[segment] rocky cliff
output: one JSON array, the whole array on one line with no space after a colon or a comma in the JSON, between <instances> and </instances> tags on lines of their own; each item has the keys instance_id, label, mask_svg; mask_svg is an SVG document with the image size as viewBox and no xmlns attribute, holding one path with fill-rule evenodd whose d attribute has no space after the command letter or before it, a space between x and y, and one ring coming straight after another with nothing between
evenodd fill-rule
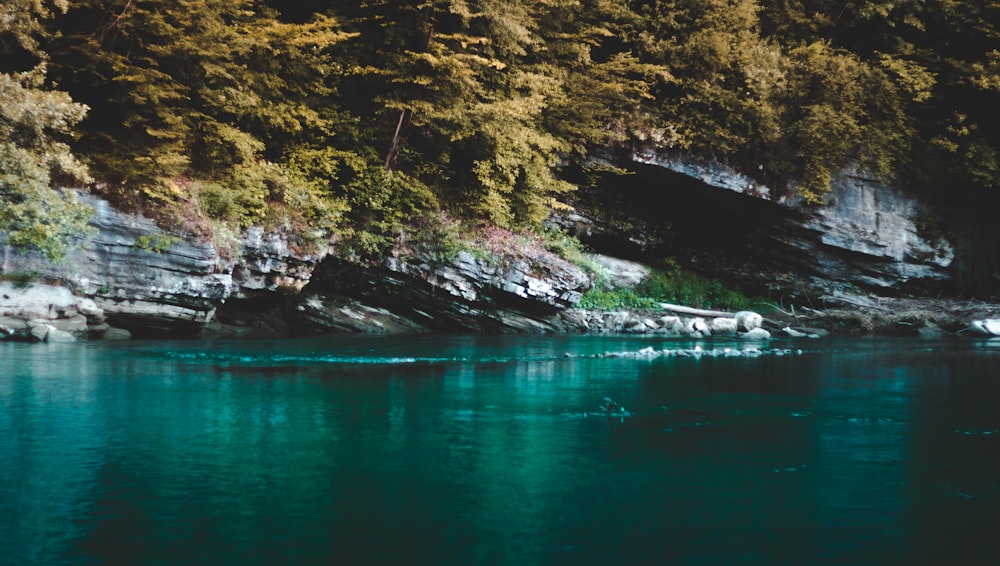
<instances>
[{"instance_id":1,"label":"rocky cliff","mask_svg":"<svg viewBox=\"0 0 1000 566\"><path fill-rule=\"evenodd\" d=\"M921 233L919 222L924 211L920 202L910 194L884 184L852 167L841 171L833 181L827 205L814 207L779 193L719 163L657 153L635 153L614 163L634 171L615 192L615 202L590 203L590 213L563 218L558 222L597 247L629 249L635 257L658 254L675 257L694 269L728 275L743 282L756 281L761 286L817 285L822 288L855 287L885 294L937 291L948 286L954 276L950 268L955 256L952 244L935 235Z\"/></svg>"},{"instance_id":2,"label":"rocky cliff","mask_svg":"<svg viewBox=\"0 0 1000 566\"><path fill-rule=\"evenodd\" d=\"M114 327L136 334L161 335L196 335L212 323L222 322L229 331L238 328L268 332L340 331L361 332L415 332L429 330L454 330L494 332L568 330L557 314L576 304L592 283L590 275L547 251L527 253L513 248L489 253L463 250L446 260L434 259L430 249L414 248L398 249L378 263L336 257L327 250L313 256L297 250L284 232L251 228L243 237L234 258L223 258L212 244L168 234L143 216L121 213L93 195L80 196L95 211L91 223L97 235L79 243L62 263L53 263L31 251L3 248L4 295L0 300L0 325L6 324L6 335L31 339L30 328L43 325L76 335L100 335Z\"/></svg>"},{"instance_id":3,"label":"rocky cliff","mask_svg":"<svg viewBox=\"0 0 1000 566\"><path fill-rule=\"evenodd\" d=\"M122 335L116 328L136 334L189 335L212 329L289 333L313 331L372 332L472 331L477 332L651 332L693 334L692 321L627 313L593 313L574 308L593 283L593 276L551 253L508 241L441 254L433 242L398 247L379 261L365 261L340 256L329 249L307 254L282 230L249 229L233 252L224 257L213 244L166 233L145 217L119 212L97 197L80 195L94 210L95 237L82 241L62 263L53 263L32 252L2 246L0 337L57 340L81 336ZM809 207L792 199L776 197L771 190L722 165L653 154L631 156L635 173L619 190L603 190L619 201L589 207L590 214L565 215L554 220L609 256L676 257L695 269L737 277L744 283L775 289L800 287L804 282L825 287L868 288L884 293L927 291L948 284L954 253L949 243L920 233L921 204L912 197L850 169L836 177L828 207Z\"/></svg>"},{"instance_id":4,"label":"rocky cliff","mask_svg":"<svg viewBox=\"0 0 1000 566\"><path fill-rule=\"evenodd\" d=\"M166 233L148 218L115 210L105 201L84 193L80 199L95 210L91 223L97 234L77 244L63 261L54 263L29 250L16 250L7 245L2 248L2 272L5 278L33 279L52 283L90 301L100 311L102 322L137 333L164 334L189 334L198 331L212 319L217 309L229 300L284 288L302 289L319 258L295 253L280 234L265 235L261 229L251 229L243 240L239 259L224 259L210 242L203 242ZM8 300L8 312L16 307Z\"/></svg>"},{"instance_id":5,"label":"rocky cliff","mask_svg":"<svg viewBox=\"0 0 1000 566\"><path fill-rule=\"evenodd\" d=\"M333 259L322 264L316 275L318 290L330 291L388 309L426 328L445 331L468 330L486 332L558 331L567 330L556 314L576 305L592 284L592 278L576 266L546 251L511 247L503 251L463 249L447 259L430 260L435 255L419 247L396 251L381 261L365 263Z\"/></svg>"}]
</instances>

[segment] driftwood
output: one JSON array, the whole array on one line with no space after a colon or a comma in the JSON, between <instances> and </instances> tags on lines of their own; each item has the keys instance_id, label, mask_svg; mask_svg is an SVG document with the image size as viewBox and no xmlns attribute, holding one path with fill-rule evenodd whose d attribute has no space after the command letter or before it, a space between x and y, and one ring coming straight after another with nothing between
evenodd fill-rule
<instances>
[{"instance_id":1,"label":"driftwood","mask_svg":"<svg viewBox=\"0 0 1000 566\"><path fill-rule=\"evenodd\" d=\"M721 311L706 310L666 303L660 303L659 305L661 309L668 311L692 316L709 317L725 317L730 318L734 317L735 314Z\"/></svg>"}]
</instances>

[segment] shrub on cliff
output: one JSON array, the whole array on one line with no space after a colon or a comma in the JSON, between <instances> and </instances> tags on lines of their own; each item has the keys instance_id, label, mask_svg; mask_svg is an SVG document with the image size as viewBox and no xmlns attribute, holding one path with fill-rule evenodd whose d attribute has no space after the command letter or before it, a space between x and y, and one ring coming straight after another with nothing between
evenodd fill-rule
<instances>
[{"instance_id":1,"label":"shrub on cliff","mask_svg":"<svg viewBox=\"0 0 1000 566\"><path fill-rule=\"evenodd\" d=\"M74 102L67 93L53 89L46 81L45 53L39 50L38 40L42 33L39 18L50 16L49 10L40 2L17 0L0 4L0 81L0 211L0 237L5 233L7 242L17 247L33 247L49 258L61 258L73 239L85 233L90 211L78 202L71 192L55 188L58 184L81 183L88 179L87 169L76 158L67 142L74 135L74 128L84 117L88 107ZM31 69L15 69L8 66L33 62ZM65 11L65 1L56 4Z\"/></svg>"}]
</instances>

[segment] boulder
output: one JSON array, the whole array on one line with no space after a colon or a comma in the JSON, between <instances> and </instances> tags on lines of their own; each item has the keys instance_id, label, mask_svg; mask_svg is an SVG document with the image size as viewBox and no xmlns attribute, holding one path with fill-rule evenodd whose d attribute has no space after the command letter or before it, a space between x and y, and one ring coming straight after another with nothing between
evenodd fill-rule
<instances>
[{"instance_id":1,"label":"boulder","mask_svg":"<svg viewBox=\"0 0 1000 566\"><path fill-rule=\"evenodd\" d=\"M771 338L771 334L767 330L760 328L755 328L740 335L740 338L747 340L768 340Z\"/></svg>"},{"instance_id":2,"label":"boulder","mask_svg":"<svg viewBox=\"0 0 1000 566\"><path fill-rule=\"evenodd\" d=\"M764 318L758 313L750 311L740 311L735 314L734 317L737 324L737 330L741 332L747 332L761 327Z\"/></svg>"},{"instance_id":3,"label":"boulder","mask_svg":"<svg viewBox=\"0 0 1000 566\"><path fill-rule=\"evenodd\" d=\"M972 321L969 326L970 330L977 334L989 336L1000 336L1000 319L983 319Z\"/></svg>"},{"instance_id":4,"label":"boulder","mask_svg":"<svg viewBox=\"0 0 1000 566\"><path fill-rule=\"evenodd\" d=\"M736 335L738 328L738 321L736 318L722 317L715 317L710 323L710 327L712 335L722 335L731 336Z\"/></svg>"},{"instance_id":5,"label":"boulder","mask_svg":"<svg viewBox=\"0 0 1000 566\"><path fill-rule=\"evenodd\" d=\"M688 320L685 327L687 332L690 336L695 338L711 336L712 333L710 327L704 319L699 317L695 317Z\"/></svg>"},{"instance_id":6,"label":"boulder","mask_svg":"<svg viewBox=\"0 0 1000 566\"><path fill-rule=\"evenodd\" d=\"M44 323L32 321L28 323L28 329L29 333L28 340L31 342L42 342L46 340L50 332L54 330L52 327Z\"/></svg>"},{"instance_id":7,"label":"boulder","mask_svg":"<svg viewBox=\"0 0 1000 566\"><path fill-rule=\"evenodd\" d=\"M684 325L679 316L669 316L661 316L659 319L659 324L660 328L664 333L679 334L684 330Z\"/></svg>"},{"instance_id":8,"label":"boulder","mask_svg":"<svg viewBox=\"0 0 1000 566\"><path fill-rule=\"evenodd\" d=\"M44 341L51 343L71 343L76 342L76 337L70 333L50 326Z\"/></svg>"}]
</instances>

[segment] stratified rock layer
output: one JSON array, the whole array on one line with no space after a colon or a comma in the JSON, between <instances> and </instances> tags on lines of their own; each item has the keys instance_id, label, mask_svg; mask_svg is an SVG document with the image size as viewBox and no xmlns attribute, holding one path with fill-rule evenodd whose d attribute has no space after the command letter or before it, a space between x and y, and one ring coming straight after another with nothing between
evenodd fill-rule
<instances>
[{"instance_id":1,"label":"stratified rock layer","mask_svg":"<svg viewBox=\"0 0 1000 566\"><path fill-rule=\"evenodd\" d=\"M96 236L86 239L71 249L65 260L54 263L29 250L16 250L4 245L2 258L3 274L30 274L41 279L59 282L74 293L90 298L111 325L143 333L189 333L199 331L229 298L274 292L284 288L298 290L305 286L318 258L294 252L282 234L265 234L259 229L251 229L245 237L237 261L222 258L211 242L202 242L166 233L148 218L115 210L104 200L83 193L81 200L95 210L90 225L96 229Z\"/></svg>"},{"instance_id":2,"label":"stratified rock layer","mask_svg":"<svg viewBox=\"0 0 1000 566\"><path fill-rule=\"evenodd\" d=\"M592 283L591 278L579 268L551 254L537 254L530 257L513 254L503 257L481 257L463 249L451 261L433 262L425 260L428 254L417 253L414 257L391 256L380 262L367 264L331 259L323 263L316 275L317 286L390 310L423 327L436 330L463 330L496 332L563 331L567 328L555 314L565 309L575 306Z\"/></svg>"},{"instance_id":3,"label":"stratified rock layer","mask_svg":"<svg viewBox=\"0 0 1000 566\"><path fill-rule=\"evenodd\" d=\"M648 190L673 196L677 203L687 198L687 206L667 211L661 218L697 235L677 234L690 249L697 249L699 239L708 243L721 255L729 251L747 260L765 277L782 270L805 274L818 284L848 284L881 291L918 291L945 286L953 277L950 267L955 257L953 246L939 237L921 234L917 222L923 211L918 199L896 188L888 186L853 168L842 170L834 177L826 206L809 206L799 200L776 196L775 191L719 163L700 161L675 155L641 153L632 155L633 162L669 173L661 176L647 175L645 182L655 185Z\"/></svg>"}]
</instances>

